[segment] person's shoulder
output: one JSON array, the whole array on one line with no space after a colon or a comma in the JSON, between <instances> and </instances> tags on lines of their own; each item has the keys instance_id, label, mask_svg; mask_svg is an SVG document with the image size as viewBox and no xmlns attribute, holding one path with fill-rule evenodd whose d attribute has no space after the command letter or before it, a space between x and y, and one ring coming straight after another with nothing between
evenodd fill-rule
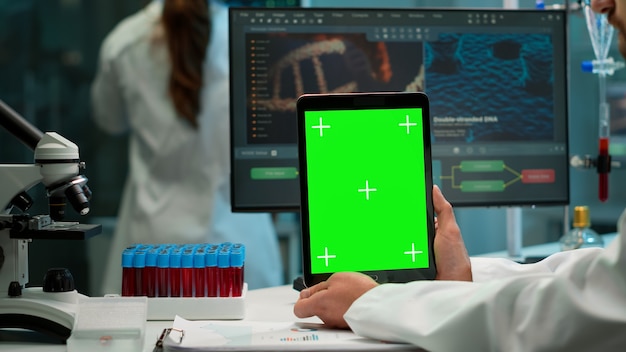
<instances>
[{"instance_id":1,"label":"person's shoulder","mask_svg":"<svg viewBox=\"0 0 626 352\"><path fill-rule=\"evenodd\" d=\"M106 37L102 45L102 49L103 55L111 57L116 57L127 48L134 45L138 41L144 40L146 36L150 36L156 24L160 18L162 9L162 3L158 1L153 1L137 12L125 18L117 24L114 28Z\"/></svg>"}]
</instances>

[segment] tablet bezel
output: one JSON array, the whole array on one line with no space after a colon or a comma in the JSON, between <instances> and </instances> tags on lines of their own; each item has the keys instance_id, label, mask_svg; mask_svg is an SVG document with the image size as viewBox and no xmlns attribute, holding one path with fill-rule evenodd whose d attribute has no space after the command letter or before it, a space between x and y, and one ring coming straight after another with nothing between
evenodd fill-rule
<instances>
[{"instance_id":1,"label":"tablet bezel","mask_svg":"<svg viewBox=\"0 0 626 352\"><path fill-rule=\"evenodd\" d=\"M401 269L370 271L360 271L371 277L379 283L387 283L391 282L400 283L418 280L431 280L435 278L436 271L433 244L435 232L434 219L434 210L432 200L432 190L433 186L430 127L430 115L428 97L422 92L378 92L374 93L307 94L302 95L297 101L298 147L300 190L300 206L301 220L303 276L305 285L309 287L327 279L333 273L312 273L312 266L310 248L309 200L307 178L306 143L304 117L306 111L343 110L413 108L422 108L422 130L424 153L423 159L425 174L425 187L428 235L429 268Z\"/></svg>"}]
</instances>

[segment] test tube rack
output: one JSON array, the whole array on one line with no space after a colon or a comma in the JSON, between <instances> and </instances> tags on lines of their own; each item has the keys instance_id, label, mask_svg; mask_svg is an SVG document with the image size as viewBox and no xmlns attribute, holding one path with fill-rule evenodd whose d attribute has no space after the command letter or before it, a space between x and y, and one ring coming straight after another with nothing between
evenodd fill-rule
<instances>
[{"instance_id":1,"label":"test tube rack","mask_svg":"<svg viewBox=\"0 0 626 352\"><path fill-rule=\"evenodd\" d=\"M245 306L247 291L247 283L245 283L240 297L148 297L148 303L147 320L151 321L160 320L173 320L176 315L189 320L239 320L244 318L246 309Z\"/></svg>"}]
</instances>

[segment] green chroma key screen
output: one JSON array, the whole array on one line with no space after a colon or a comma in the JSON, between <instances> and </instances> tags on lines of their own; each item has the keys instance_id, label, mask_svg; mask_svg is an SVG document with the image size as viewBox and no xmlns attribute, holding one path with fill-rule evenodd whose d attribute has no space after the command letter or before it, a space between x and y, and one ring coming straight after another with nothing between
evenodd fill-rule
<instances>
[{"instance_id":1,"label":"green chroma key screen","mask_svg":"<svg viewBox=\"0 0 626 352\"><path fill-rule=\"evenodd\" d=\"M305 111L306 168L310 241L311 269L313 274L343 271L367 271L424 268L429 266L427 199L426 189L422 117L422 108Z\"/></svg>"}]
</instances>

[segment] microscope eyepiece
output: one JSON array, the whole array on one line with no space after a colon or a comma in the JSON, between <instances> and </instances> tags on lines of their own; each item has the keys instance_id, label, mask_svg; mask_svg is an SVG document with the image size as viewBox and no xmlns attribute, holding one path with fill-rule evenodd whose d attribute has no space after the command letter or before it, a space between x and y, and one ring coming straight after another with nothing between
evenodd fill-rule
<instances>
[{"instance_id":1,"label":"microscope eyepiece","mask_svg":"<svg viewBox=\"0 0 626 352\"><path fill-rule=\"evenodd\" d=\"M13 198L7 207L8 208L11 206L15 206L23 212L27 211L33 204L33 200L31 196L27 193L23 191L14 196Z\"/></svg>"}]
</instances>

